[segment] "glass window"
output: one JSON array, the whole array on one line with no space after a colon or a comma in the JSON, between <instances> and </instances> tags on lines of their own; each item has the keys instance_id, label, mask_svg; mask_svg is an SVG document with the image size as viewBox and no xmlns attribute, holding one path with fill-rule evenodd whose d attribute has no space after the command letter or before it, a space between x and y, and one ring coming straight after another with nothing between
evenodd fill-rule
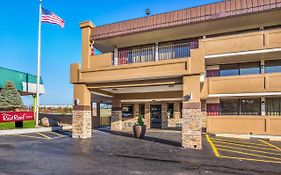
<instances>
[{"instance_id":1,"label":"glass window","mask_svg":"<svg viewBox=\"0 0 281 175\"><path fill-rule=\"evenodd\" d=\"M266 73L281 72L281 60L273 60L269 61L265 61L265 71Z\"/></svg>"},{"instance_id":2,"label":"glass window","mask_svg":"<svg viewBox=\"0 0 281 175\"><path fill-rule=\"evenodd\" d=\"M220 102L220 109L221 115L238 115L239 113L239 99L221 99Z\"/></svg>"},{"instance_id":3,"label":"glass window","mask_svg":"<svg viewBox=\"0 0 281 175\"><path fill-rule=\"evenodd\" d=\"M239 75L239 64L227 64L223 65L220 65L220 76L226 76Z\"/></svg>"},{"instance_id":4,"label":"glass window","mask_svg":"<svg viewBox=\"0 0 281 175\"><path fill-rule=\"evenodd\" d=\"M281 115L281 98L266 98L265 102L266 110L266 115Z\"/></svg>"},{"instance_id":5,"label":"glass window","mask_svg":"<svg viewBox=\"0 0 281 175\"><path fill-rule=\"evenodd\" d=\"M122 118L128 118L133 117L133 105L125 105L127 106L122 106Z\"/></svg>"},{"instance_id":6,"label":"glass window","mask_svg":"<svg viewBox=\"0 0 281 175\"><path fill-rule=\"evenodd\" d=\"M167 112L168 118L173 118L174 114L174 104L173 103L169 103L167 106Z\"/></svg>"},{"instance_id":7,"label":"glass window","mask_svg":"<svg viewBox=\"0 0 281 175\"><path fill-rule=\"evenodd\" d=\"M260 115L261 113L261 99L257 98L252 98L254 99L240 99L240 115Z\"/></svg>"},{"instance_id":8,"label":"glass window","mask_svg":"<svg viewBox=\"0 0 281 175\"><path fill-rule=\"evenodd\" d=\"M241 63L240 66L240 75L253 74L260 74L260 62L251 62L249 63Z\"/></svg>"},{"instance_id":9,"label":"glass window","mask_svg":"<svg viewBox=\"0 0 281 175\"><path fill-rule=\"evenodd\" d=\"M261 99L257 98L251 98L249 99L221 99L220 102L220 109L221 115L260 115L261 113Z\"/></svg>"}]
</instances>

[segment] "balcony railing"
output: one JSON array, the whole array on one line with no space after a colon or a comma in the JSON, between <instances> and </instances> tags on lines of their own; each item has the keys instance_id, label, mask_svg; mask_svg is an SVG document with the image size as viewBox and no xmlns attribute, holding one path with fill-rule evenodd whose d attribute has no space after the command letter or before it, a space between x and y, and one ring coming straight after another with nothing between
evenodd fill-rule
<instances>
[{"instance_id":1,"label":"balcony railing","mask_svg":"<svg viewBox=\"0 0 281 175\"><path fill-rule=\"evenodd\" d=\"M121 51L118 52L118 55L117 64L114 65L130 64L135 63L149 62L158 61L164 60L181 58L185 58L190 56L190 49L197 48L198 48L198 42L190 42L186 43L177 44L169 45L161 45L157 46L157 45L149 47L137 49Z\"/></svg>"}]
</instances>

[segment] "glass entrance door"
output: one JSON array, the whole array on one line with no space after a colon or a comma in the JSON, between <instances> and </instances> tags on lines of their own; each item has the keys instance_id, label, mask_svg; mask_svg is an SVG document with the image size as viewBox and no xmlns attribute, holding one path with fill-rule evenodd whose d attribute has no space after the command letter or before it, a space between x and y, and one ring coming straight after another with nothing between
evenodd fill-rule
<instances>
[{"instance_id":1,"label":"glass entrance door","mask_svg":"<svg viewBox=\"0 0 281 175\"><path fill-rule=\"evenodd\" d=\"M152 105L150 106L151 120L151 128L161 128L161 105Z\"/></svg>"}]
</instances>

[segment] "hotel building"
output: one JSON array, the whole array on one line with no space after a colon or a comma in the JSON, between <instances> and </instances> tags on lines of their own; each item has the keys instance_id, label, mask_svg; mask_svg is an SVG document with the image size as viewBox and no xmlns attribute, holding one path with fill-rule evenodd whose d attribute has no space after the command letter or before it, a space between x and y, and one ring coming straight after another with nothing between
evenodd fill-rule
<instances>
[{"instance_id":1,"label":"hotel building","mask_svg":"<svg viewBox=\"0 0 281 175\"><path fill-rule=\"evenodd\" d=\"M228 0L209 4L110 24L96 26L90 21L82 22L80 26L82 33L82 64L71 64L70 82L74 85L74 97L73 136L79 138L91 137L91 128L92 124L91 103L112 103L111 130L122 130L131 129L135 121L136 116L141 115L148 128L182 128L182 143L184 148L201 148L201 128L206 128L207 132L212 133L256 134L281 135L281 0ZM99 125L99 115L93 118L93 125ZM93 48L99 50L102 54L95 54Z\"/></svg>"}]
</instances>

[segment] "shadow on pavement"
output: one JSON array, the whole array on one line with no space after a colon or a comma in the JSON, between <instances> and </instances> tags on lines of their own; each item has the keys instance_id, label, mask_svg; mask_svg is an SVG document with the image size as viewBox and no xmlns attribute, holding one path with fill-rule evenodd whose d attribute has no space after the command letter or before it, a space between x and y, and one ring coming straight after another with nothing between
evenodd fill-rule
<instances>
[{"instance_id":1,"label":"shadow on pavement","mask_svg":"<svg viewBox=\"0 0 281 175\"><path fill-rule=\"evenodd\" d=\"M146 136L142 139L139 140L143 140L159 143L173 146L180 147L181 147L181 142L179 142L168 140L158 138L149 136ZM125 132L116 131L108 130L110 129L98 128L100 129L96 129L102 132L104 132L112 134L126 137L135 138L133 134Z\"/></svg>"}]
</instances>

